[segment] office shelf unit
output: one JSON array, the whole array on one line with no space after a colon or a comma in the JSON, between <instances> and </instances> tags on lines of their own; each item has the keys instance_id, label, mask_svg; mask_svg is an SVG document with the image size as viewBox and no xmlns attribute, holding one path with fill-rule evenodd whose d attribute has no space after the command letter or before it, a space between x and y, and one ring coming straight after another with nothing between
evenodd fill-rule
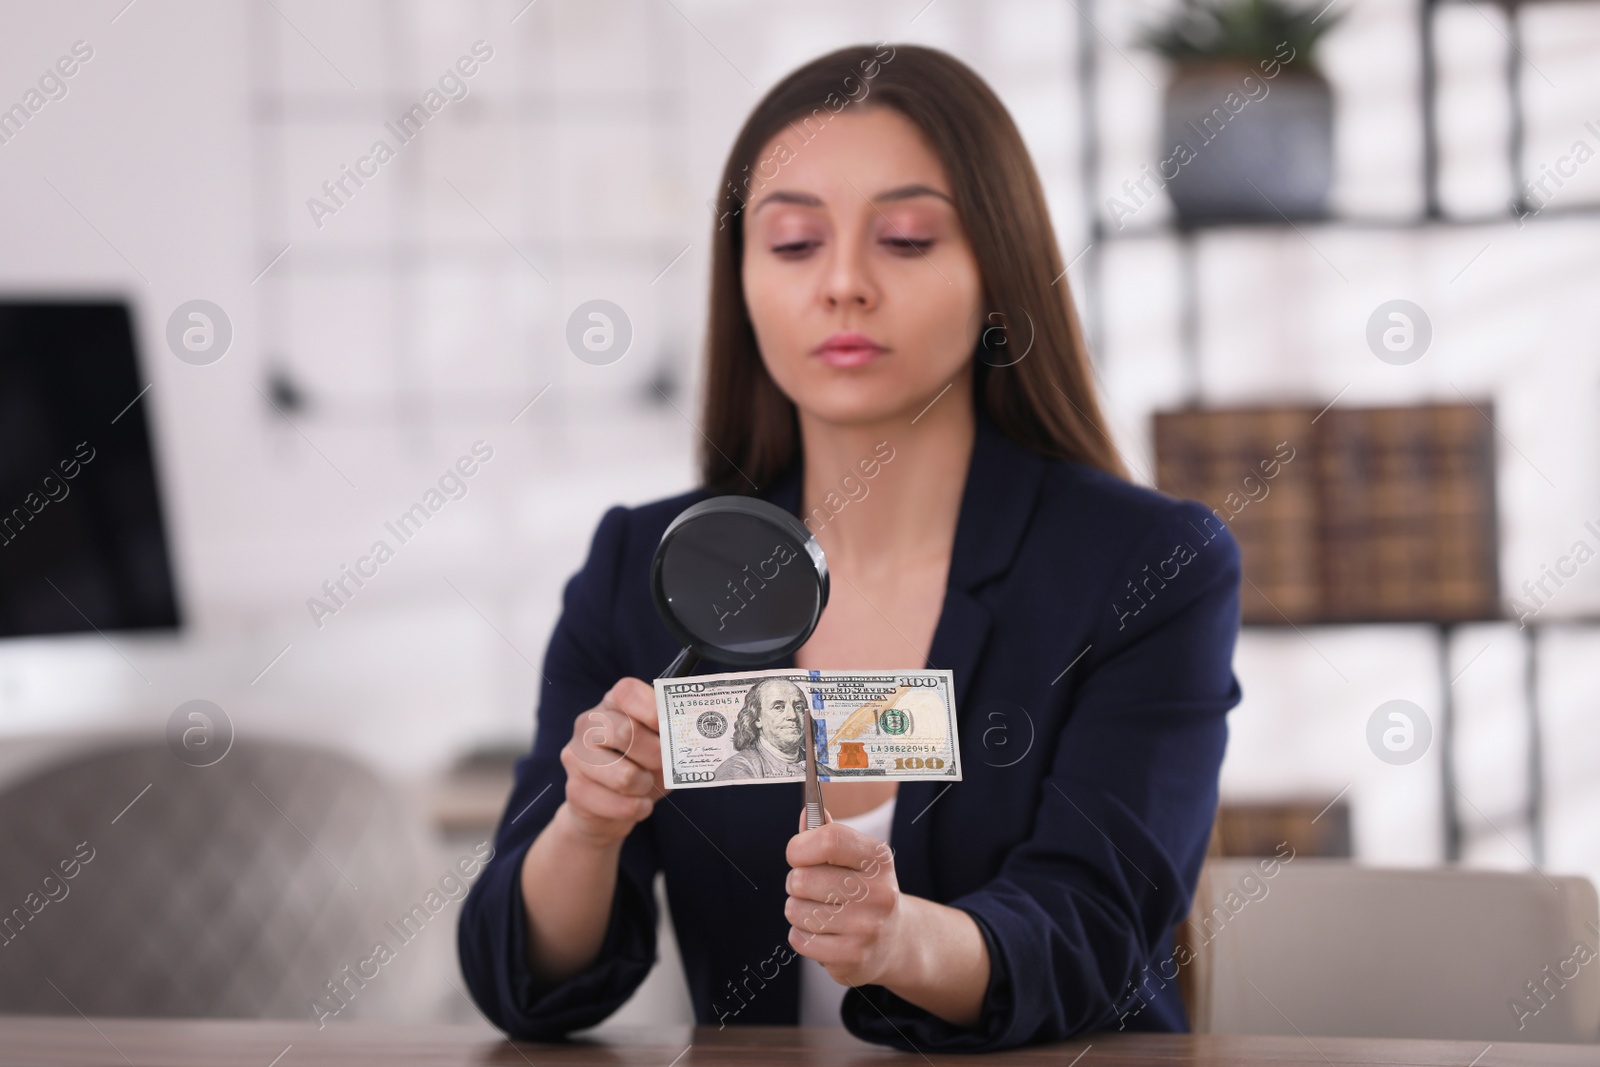
<instances>
[{"instance_id":1,"label":"office shelf unit","mask_svg":"<svg viewBox=\"0 0 1600 1067\"><path fill-rule=\"evenodd\" d=\"M1100 171L1102 131L1098 93L1102 53L1112 44L1096 25L1097 0L1074 0L1078 21L1075 72L1080 97L1081 175L1090 242L1085 254L1085 306L1091 352L1098 352L1106 289L1105 247L1118 241L1167 241L1177 246L1181 307L1179 326L1186 403L1199 407L1205 399L1201 346L1200 269L1206 235L1230 231L1341 230L1381 233L1514 223L1531 206L1522 192L1528 175L1524 157L1527 123L1524 83L1529 62L1523 50L1523 13L1528 9L1560 0L1495 0L1485 5L1502 11L1507 24L1501 85L1510 112L1504 160L1508 194L1504 213L1463 215L1446 211L1441 194L1439 20L1443 8L1477 4L1470 0L1417 0L1416 19L1419 76L1415 101L1422 133L1421 168L1422 211L1406 217L1330 215L1321 218L1291 220L1273 215L1268 204L1261 220L1195 225L1180 221L1121 232L1109 225L1101 207ZM1520 630L1525 656L1526 804L1521 815L1536 865L1544 863L1544 770L1539 708L1540 682L1538 667L1541 633L1552 628L1600 626L1600 617L1570 616L1532 620ZM1458 798L1455 716L1451 643L1463 623L1442 620L1429 623L1437 641L1441 699L1439 731L1444 853L1451 862L1461 859L1465 831ZM1544 206L1527 220L1527 225L1549 225L1572 219L1600 219L1600 202ZM1280 626L1257 624L1246 629L1280 629L1291 624L1286 616Z\"/></svg>"}]
</instances>

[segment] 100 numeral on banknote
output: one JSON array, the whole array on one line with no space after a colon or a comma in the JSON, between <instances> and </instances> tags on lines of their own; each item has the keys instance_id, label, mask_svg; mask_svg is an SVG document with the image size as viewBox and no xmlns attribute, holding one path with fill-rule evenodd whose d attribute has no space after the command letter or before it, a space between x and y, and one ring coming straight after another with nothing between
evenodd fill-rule
<instances>
[{"instance_id":1,"label":"100 numeral on banknote","mask_svg":"<svg viewBox=\"0 0 1600 1067\"><path fill-rule=\"evenodd\" d=\"M805 780L804 725L808 718L816 720L818 776L825 780L870 779L885 780L962 779L951 673L946 670L898 671L813 671L781 669L654 680L665 783L668 789Z\"/></svg>"}]
</instances>

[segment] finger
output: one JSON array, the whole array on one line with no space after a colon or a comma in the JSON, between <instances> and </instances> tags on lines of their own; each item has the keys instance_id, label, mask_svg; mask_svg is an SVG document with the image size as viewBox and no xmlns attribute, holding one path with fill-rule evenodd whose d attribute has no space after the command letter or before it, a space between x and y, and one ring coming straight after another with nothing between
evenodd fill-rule
<instances>
[{"instance_id":1,"label":"finger","mask_svg":"<svg viewBox=\"0 0 1600 1067\"><path fill-rule=\"evenodd\" d=\"M611 791L630 796L647 796L652 794L655 778L653 773L626 758L618 758L603 762L594 762L575 752L568 754L570 748L563 753L563 763L568 769L569 775L581 776Z\"/></svg>"},{"instance_id":2,"label":"finger","mask_svg":"<svg viewBox=\"0 0 1600 1067\"><path fill-rule=\"evenodd\" d=\"M614 791L584 776L568 778L566 789L567 798L574 806L593 817L619 823L633 823L647 817L653 809L653 801L647 797L632 797Z\"/></svg>"},{"instance_id":3,"label":"finger","mask_svg":"<svg viewBox=\"0 0 1600 1067\"><path fill-rule=\"evenodd\" d=\"M791 946L799 953L829 968L831 973L835 967L843 973L849 973L859 966L863 957L863 950L860 937L828 933L814 934L791 926L788 939Z\"/></svg>"},{"instance_id":4,"label":"finger","mask_svg":"<svg viewBox=\"0 0 1600 1067\"><path fill-rule=\"evenodd\" d=\"M840 924L849 905L838 897L833 904L791 896L785 901L784 916L790 926L812 935L828 932L841 933Z\"/></svg>"},{"instance_id":5,"label":"finger","mask_svg":"<svg viewBox=\"0 0 1600 1067\"><path fill-rule=\"evenodd\" d=\"M662 761L659 734L642 729L634 719L618 711L598 707L585 714L593 724L581 731L589 755L586 760L595 766L626 762L636 765L654 777L658 782L662 780Z\"/></svg>"},{"instance_id":6,"label":"finger","mask_svg":"<svg viewBox=\"0 0 1600 1067\"><path fill-rule=\"evenodd\" d=\"M652 729L645 729L630 719L633 731L633 743L627 754L628 759L649 771L658 773L663 769L660 736Z\"/></svg>"},{"instance_id":7,"label":"finger","mask_svg":"<svg viewBox=\"0 0 1600 1067\"><path fill-rule=\"evenodd\" d=\"M652 733L658 733L658 715L654 687L638 678L627 677L618 681L607 694L603 702L624 713L638 725Z\"/></svg>"},{"instance_id":8,"label":"finger","mask_svg":"<svg viewBox=\"0 0 1600 1067\"><path fill-rule=\"evenodd\" d=\"M662 765L657 712L653 687L636 678L623 678L602 699L602 706L612 709L626 717L630 726L632 745L627 751L628 758L661 777Z\"/></svg>"},{"instance_id":9,"label":"finger","mask_svg":"<svg viewBox=\"0 0 1600 1067\"><path fill-rule=\"evenodd\" d=\"M856 869L826 865L793 868L787 876L784 884L785 892L793 898L828 904L844 901L859 902L870 894L873 879L865 872Z\"/></svg>"},{"instance_id":10,"label":"finger","mask_svg":"<svg viewBox=\"0 0 1600 1067\"><path fill-rule=\"evenodd\" d=\"M892 854L885 843L845 825L831 822L813 831L806 831L791 838L786 849L786 859L791 867L811 866L825 864L862 870L876 869L891 860Z\"/></svg>"},{"instance_id":11,"label":"finger","mask_svg":"<svg viewBox=\"0 0 1600 1067\"><path fill-rule=\"evenodd\" d=\"M868 931L882 921L882 915L870 912L837 895L830 901L808 901L805 897L789 896L784 903L784 921L809 934L847 934Z\"/></svg>"},{"instance_id":12,"label":"finger","mask_svg":"<svg viewBox=\"0 0 1600 1067\"><path fill-rule=\"evenodd\" d=\"M599 764L615 762L626 756L635 745L633 721L624 714L607 708L603 705L581 713L574 724L574 734L586 763Z\"/></svg>"},{"instance_id":13,"label":"finger","mask_svg":"<svg viewBox=\"0 0 1600 1067\"><path fill-rule=\"evenodd\" d=\"M641 761L634 758L646 749L636 743L632 755L623 755L608 749L589 751L581 748L572 754L573 765L568 766L569 774L582 773L612 788L635 795L658 795L666 789L659 761ZM574 747L569 746L565 753Z\"/></svg>"},{"instance_id":14,"label":"finger","mask_svg":"<svg viewBox=\"0 0 1600 1067\"><path fill-rule=\"evenodd\" d=\"M596 769L593 776L596 780L621 794L637 797L652 796L655 791L655 777L651 771L641 767L630 759L616 764Z\"/></svg>"}]
</instances>

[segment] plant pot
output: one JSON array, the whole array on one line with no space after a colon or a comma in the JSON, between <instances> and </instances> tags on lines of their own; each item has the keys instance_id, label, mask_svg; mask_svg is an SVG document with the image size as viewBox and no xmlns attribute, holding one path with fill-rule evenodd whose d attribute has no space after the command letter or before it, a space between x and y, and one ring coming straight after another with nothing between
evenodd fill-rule
<instances>
[{"instance_id":1,"label":"plant pot","mask_svg":"<svg viewBox=\"0 0 1600 1067\"><path fill-rule=\"evenodd\" d=\"M1332 176L1332 95L1326 79L1313 70L1279 66L1276 76L1268 79L1257 65L1245 62L1219 61L1180 63L1165 95L1161 173L1181 226L1212 222L1315 218L1325 215Z\"/></svg>"}]
</instances>

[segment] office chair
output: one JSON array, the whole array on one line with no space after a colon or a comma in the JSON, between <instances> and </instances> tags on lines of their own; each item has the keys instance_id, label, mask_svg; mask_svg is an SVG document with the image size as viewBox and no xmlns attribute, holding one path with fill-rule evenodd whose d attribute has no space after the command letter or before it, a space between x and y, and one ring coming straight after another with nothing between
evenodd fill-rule
<instances>
[{"instance_id":1,"label":"office chair","mask_svg":"<svg viewBox=\"0 0 1600 1067\"><path fill-rule=\"evenodd\" d=\"M1269 878L1254 859L1208 859L1187 928L1197 991L1188 1004L1195 1032L1589 1043L1600 1041L1600 908L1593 885L1586 878L1476 869L1380 869L1303 856L1281 864Z\"/></svg>"},{"instance_id":2,"label":"office chair","mask_svg":"<svg viewBox=\"0 0 1600 1067\"><path fill-rule=\"evenodd\" d=\"M426 868L423 832L387 787L362 765L335 753L278 741L239 739L219 762L191 767L159 740L121 743L77 756L10 786L0 800L0 1012L132 1016L327 1018L394 1017L416 1001L420 970L454 945L455 903L434 914L413 909L442 872ZM391 947L391 960L371 963L380 940Z\"/></svg>"}]
</instances>

